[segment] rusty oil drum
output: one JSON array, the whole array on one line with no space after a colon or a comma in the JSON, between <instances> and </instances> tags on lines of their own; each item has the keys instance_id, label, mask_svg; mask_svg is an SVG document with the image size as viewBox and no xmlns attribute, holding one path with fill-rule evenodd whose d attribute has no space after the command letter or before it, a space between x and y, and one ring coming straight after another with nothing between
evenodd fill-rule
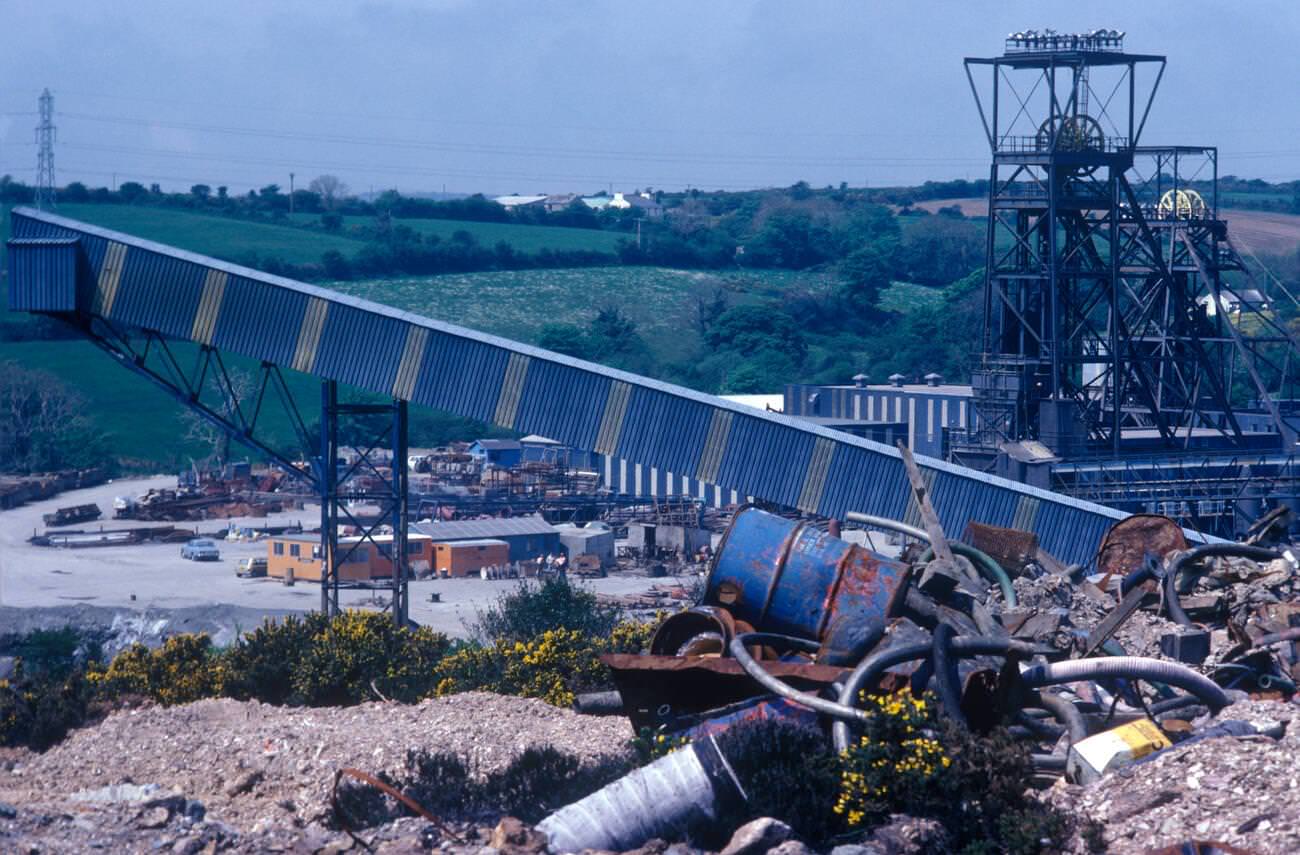
<instances>
[{"instance_id":1,"label":"rusty oil drum","mask_svg":"<svg viewBox=\"0 0 1300 855\"><path fill-rule=\"evenodd\" d=\"M908 567L832 536L802 521L790 520L749 506L737 511L718 549L709 573L703 604L726 607L736 619L751 624L759 630L821 641L824 648L852 650L857 637L897 615L903 604L909 579Z\"/></svg>"}]
</instances>

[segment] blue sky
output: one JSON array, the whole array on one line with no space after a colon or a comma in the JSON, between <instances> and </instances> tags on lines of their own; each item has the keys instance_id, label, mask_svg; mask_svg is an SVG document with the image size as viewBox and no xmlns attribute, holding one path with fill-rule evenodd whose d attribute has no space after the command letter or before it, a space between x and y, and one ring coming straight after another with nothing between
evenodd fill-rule
<instances>
[{"instance_id":1,"label":"blue sky","mask_svg":"<svg viewBox=\"0 0 1300 855\"><path fill-rule=\"evenodd\" d=\"M58 179L100 184L135 179L183 189L194 183L227 184L235 191L333 172L357 191L388 188L498 193L692 186L733 189L793 183L880 185L983 176L988 151L962 70L962 57L999 53L1006 33L1031 27L1072 31L1104 27L1125 30L1130 51L1167 54L1170 63L1143 142L1219 145L1222 173L1278 180L1300 179L1300 51L1300 4L1279 2L904 2L559 2L464 2L457 0L218 2L0 1L6 43L0 61L0 171L32 179L36 96L47 85L56 95Z\"/></svg>"}]
</instances>

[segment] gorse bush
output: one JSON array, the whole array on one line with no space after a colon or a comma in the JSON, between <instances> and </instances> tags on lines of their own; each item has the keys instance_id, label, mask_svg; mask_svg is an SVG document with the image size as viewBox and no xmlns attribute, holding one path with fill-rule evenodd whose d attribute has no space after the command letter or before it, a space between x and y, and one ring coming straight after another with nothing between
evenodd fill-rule
<instances>
[{"instance_id":1,"label":"gorse bush","mask_svg":"<svg viewBox=\"0 0 1300 855\"><path fill-rule=\"evenodd\" d=\"M324 624L311 638L301 657L295 664L292 676L293 699L308 705L340 705L378 699L376 693L390 700L412 702L431 695L436 684L435 666L450 646L447 637L426 628L412 629L396 626L389 616L374 612L347 611Z\"/></svg>"},{"instance_id":2,"label":"gorse bush","mask_svg":"<svg viewBox=\"0 0 1300 855\"><path fill-rule=\"evenodd\" d=\"M647 646L658 623L626 621L617 625L604 636L588 636L577 630L563 629L546 630L528 641L511 641L500 639L487 646L468 646L444 658L436 667L436 695L443 696L473 690L538 698L557 706L572 706L578 693L610 687L609 673L599 658L602 654L639 652Z\"/></svg>"},{"instance_id":3,"label":"gorse bush","mask_svg":"<svg viewBox=\"0 0 1300 855\"><path fill-rule=\"evenodd\" d=\"M841 757L842 768L839 795L834 810L849 831L865 831L887 820L892 813L934 818L944 825L956 850L970 855L1000 853L1026 855L1061 850L1073 829L1073 822L1064 814L1034 800L1026 792L1034 770L1027 749L1002 728L980 735L938 716L937 704L931 695L916 697L906 691L888 696L864 696L867 717L858 740Z\"/></svg>"},{"instance_id":4,"label":"gorse bush","mask_svg":"<svg viewBox=\"0 0 1300 855\"><path fill-rule=\"evenodd\" d=\"M187 703L219 694L222 669L208 635L184 634L167 639L160 649L151 650L143 644L136 643L117 655L105 670L93 668L86 674L91 687L101 696L142 695L164 705Z\"/></svg>"},{"instance_id":5,"label":"gorse bush","mask_svg":"<svg viewBox=\"0 0 1300 855\"><path fill-rule=\"evenodd\" d=\"M25 745L41 752L61 740L70 729L80 726L89 718L90 688L81 672L76 670L60 676L45 673L25 674L20 667L10 680L0 680L0 745L10 746Z\"/></svg>"}]
</instances>

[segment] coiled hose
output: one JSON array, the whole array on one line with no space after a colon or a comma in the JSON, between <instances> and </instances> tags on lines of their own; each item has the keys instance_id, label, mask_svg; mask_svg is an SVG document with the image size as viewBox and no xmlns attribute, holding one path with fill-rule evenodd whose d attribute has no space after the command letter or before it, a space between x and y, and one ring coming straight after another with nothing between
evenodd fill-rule
<instances>
[{"instance_id":1,"label":"coiled hose","mask_svg":"<svg viewBox=\"0 0 1300 855\"><path fill-rule=\"evenodd\" d=\"M1215 714L1232 702L1223 689L1206 677L1188 667L1176 663L1143 657L1119 656L1072 660L1030 667L1020 675L1025 685L1036 688L1068 683L1110 678L1130 678L1165 683L1182 689L1196 696Z\"/></svg>"},{"instance_id":2,"label":"coiled hose","mask_svg":"<svg viewBox=\"0 0 1300 855\"><path fill-rule=\"evenodd\" d=\"M1223 556L1242 557L1258 561L1269 561L1282 557L1280 553L1274 550L1261 547L1232 543L1213 543L1198 546L1178 556L1170 566L1163 580L1165 608L1171 620L1182 625L1192 625L1193 623L1182 607L1177 588L1177 580L1181 570L1185 567L1207 557Z\"/></svg>"},{"instance_id":3,"label":"coiled hose","mask_svg":"<svg viewBox=\"0 0 1300 855\"><path fill-rule=\"evenodd\" d=\"M865 686L875 683L886 669L908 662L929 657L933 651L933 643L918 643L883 650L865 658L850 674L841 688L838 707L853 710L853 715L836 716L832 729L836 752L848 750L850 735L847 721L864 719L864 714L854 706ZM1002 638L958 636L950 640L949 649L959 658L983 655L997 655L1028 659L1045 651L1028 642Z\"/></svg>"}]
</instances>

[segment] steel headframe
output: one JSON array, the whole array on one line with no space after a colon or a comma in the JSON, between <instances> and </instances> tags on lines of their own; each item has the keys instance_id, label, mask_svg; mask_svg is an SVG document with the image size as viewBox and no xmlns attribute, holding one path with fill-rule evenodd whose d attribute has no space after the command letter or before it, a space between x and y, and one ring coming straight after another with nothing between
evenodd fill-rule
<instances>
[{"instance_id":1,"label":"steel headframe","mask_svg":"<svg viewBox=\"0 0 1300 855\"><path fill-rule=\"evenodd\" d=\"M385 403L340 403L337 382L322 382L320 435L313 437L279 365L262 361L251 389L241 389L218 348L201 344L192 356L184 352L193 346L175 344L156 331L132 327L90 315L63 319L125 367L148 380L232 439L258 454L304 484L321 502L321 611L329 615L339 613L339 588L362 586L342 581L339 568L363 545L390 556L393 572L386 587L392 592L388 609L401 626L409 617L407 539L409 522L408 421L407 402L399 400ZM355 428L348 433L362 437L366 426L350 425L348 419L373 414L389 414L371 441L356 447L357 461L339 471L339 423ZM269 393L278 400L293 430L295 442L290 448L267 436L264 422ZM375 502L380 512L374 519L360 519L349 505L355 502ZM338 529L341 522L356 527L362 536L340 548ZM375 454L383 446L393 455L387 476L380 470ZM381 544L374 536L383 524L393 527L392 544ZM366 489L354 484L363 475L373 487Z\"/></svg>"},{"instance_id":2,"label":"steel headframe","mask_svg":"<svg viewBox=\"0 0 1300 855\"><path fill-rule=\"evenodd\" d=\"M1283 441L1295 441L1277 401L1294 399L1296 343L1256 296L1263 290L1235 287L1224 274L1251 275L1231 244L1217 209L1217 151L1208 147L1138 147L1166 63L1162 56L1067 48L1011 51L999 57L966 59L966 71L991 151L986 278L981 363L972 380L983 432L964 438L965 449L994 448L1005 440L1038 439L1068 458L1088 453L1119 453L1125 432L1146 431L1167 448L1189 447L1194 430L1207 430L1238 445L1243 441L1242 416L1253 408L1241 390L1245 379ZM989 67L992 87L987 109L976 82L975 69ZM1182 164L1198 156L1209 173L1188 175ZM1004 95L1014 98L1011 111L1003 110ZM1148 81L1139 92L1139 73Z\"/></svg>"},{"instance_id":3,"label":"steel headframe","mask_svg":"<svg viewBox=\"0 0 1300 855\"><path fill-rule=\"evenodd\" d=\"M318 458L321 501L322 612L331 615L340 613L339 590L352 585L342 580L341 568L361 550L375 549L377 555L386 557L391 564L389 609L398 625L405 625L409 611L408 527L409 523L408 440L408 404L399 398L387 403L341 403L337 382L326 380L321 385L321 447L324 453ZM353 424L352 435L360 440L351 446L355 459L348 463L340 459L339 427ZM338 534L340 523L345 520L360 533L357 538L341 545ZM353 514L354 503L374 504L379 511L366 521ZM386 475L377 456L382 449L392 454ZM383 544L375 535L384 527L391 527L391 541ZM386 416L378 425L365 416Z\"/></svg>"}]
</instances>

